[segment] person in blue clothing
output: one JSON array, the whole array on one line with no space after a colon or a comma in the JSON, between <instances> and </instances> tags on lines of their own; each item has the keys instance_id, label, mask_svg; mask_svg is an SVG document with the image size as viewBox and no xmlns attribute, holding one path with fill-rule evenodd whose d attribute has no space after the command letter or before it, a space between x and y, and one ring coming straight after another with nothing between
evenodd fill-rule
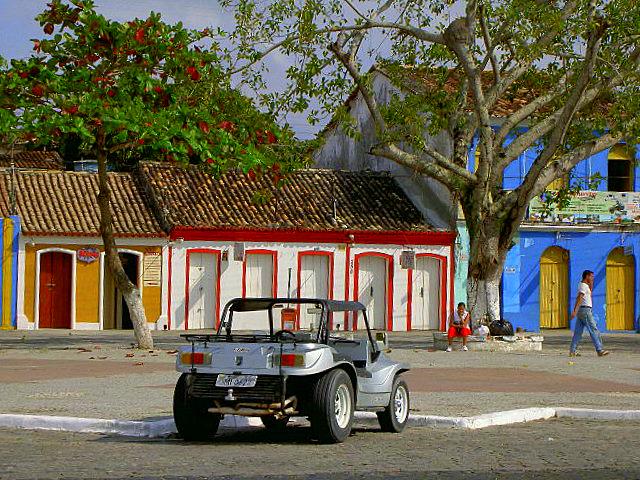
<instances>
[{"instance_id":1,"label":"person in blue clothing","mask_svg":"<svg viewBox=\"0 0 640 480\"><path fill-rule=\"evenodd\" d=\"M570 349L569 356L579 356L577 349L583 333L585 328L590 335L598 356L607 356L610 352L604 349L600 333L595 322L593 315L592 293L594 278L594 273L589 270L585 270L582 275L582 279L578 287L578 293L575 305L571 315L571 319L577 317Z\"/></svg>"}]
</instances>

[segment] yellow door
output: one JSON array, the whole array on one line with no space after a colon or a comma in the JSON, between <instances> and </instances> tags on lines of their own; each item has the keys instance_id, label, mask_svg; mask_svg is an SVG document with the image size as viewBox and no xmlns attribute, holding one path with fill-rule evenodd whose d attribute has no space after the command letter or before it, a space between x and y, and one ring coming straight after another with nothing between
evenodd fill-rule
<instances>
[{"instance_id":1,"label":"yellow door","mask_svg":"<svg viewBox=\"0 0 640 480\"><path fill-rule=\"evenodd\" d=\"M568 252L562 248L556 247L550 247L542 255L540 261L540 328L568 328Z\"/></svg>"},{"instance_id":2,"label":"yellow door","mask_svg":"<svg viewBox=\"0 0 640 480\"><path fill-rule=\"evenodd\" d=\"M635 283L634 279L635 273L635 264L633 255L625 255L622 247L613 249L607 258L606 275L606 324L608 330L632 330L634 327L634 309Z\"/></svg>"}]
</instances>

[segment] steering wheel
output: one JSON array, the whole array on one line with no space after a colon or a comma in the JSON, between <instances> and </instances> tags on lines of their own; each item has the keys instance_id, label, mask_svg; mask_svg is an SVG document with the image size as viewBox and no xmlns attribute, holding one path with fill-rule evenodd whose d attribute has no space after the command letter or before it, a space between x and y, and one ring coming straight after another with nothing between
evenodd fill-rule
<instances>
[{"instance_id":1,"label":"steering wheel","mask_svg":"<svg viewBox=\"0 0 640 480\"><path fill-rule=\"evenodd\" d=\"M294 339L296 339L296 337L295 333L291 331L286 329L282 329L274 333L274 337L277 339L285 335L289 335L290 336Z\"/></svg>"}]
</instances>

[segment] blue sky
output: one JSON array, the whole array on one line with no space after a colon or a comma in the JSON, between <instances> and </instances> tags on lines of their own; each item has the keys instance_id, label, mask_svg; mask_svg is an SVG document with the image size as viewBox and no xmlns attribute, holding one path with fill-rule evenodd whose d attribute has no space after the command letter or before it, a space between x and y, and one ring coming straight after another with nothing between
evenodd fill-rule
<instances>
[{"instance_id":1,"label":"blue sky","mask_svg":"<svg viewBox=\"0 0 640 480\"><path fill-rule=\"evenodd\" d=\"M188 27L199 28L210 26L220 26L229 28L231 15L221 10L217 0L96 0L97 9L107 17L117 20L124 21L137 17L145 18L151 11L161 12L164 20L171 23L181 21ZM8 59L26 57L31 53L32 45L31 38L40 38L44 36L42 29L34 19L36 15L46 8L47 0L0 0L0 55ZM277 55L271 57L269 61L270 72L267 78L271 88L281 89L287 63L284 57ZM308 125L303 115L295 115L287 119L300 138L310 138L322 127Z\"/></svg>"}]
</instances>

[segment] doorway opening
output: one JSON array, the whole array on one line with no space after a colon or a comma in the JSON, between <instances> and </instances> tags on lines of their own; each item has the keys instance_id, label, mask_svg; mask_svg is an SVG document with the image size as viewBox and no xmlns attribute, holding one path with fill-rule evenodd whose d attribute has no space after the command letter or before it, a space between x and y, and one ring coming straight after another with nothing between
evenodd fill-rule
<instances>
[{"instance_id":1,"label":"doorway opening","mask_svg":"<svg viewBox=\"0 0 640 480\"><path fill-rule=\"evenodd\" d=\"M117 329L128 330L133 329L133 326L129 310L123 295L116 286L112 275L105 261L104 270L104 318L103 329ZM139 287L140 269L140 259L141 255L129 252L119 252L119 256L126 274L130 281Z\"/></svg>"}]
</instances>

